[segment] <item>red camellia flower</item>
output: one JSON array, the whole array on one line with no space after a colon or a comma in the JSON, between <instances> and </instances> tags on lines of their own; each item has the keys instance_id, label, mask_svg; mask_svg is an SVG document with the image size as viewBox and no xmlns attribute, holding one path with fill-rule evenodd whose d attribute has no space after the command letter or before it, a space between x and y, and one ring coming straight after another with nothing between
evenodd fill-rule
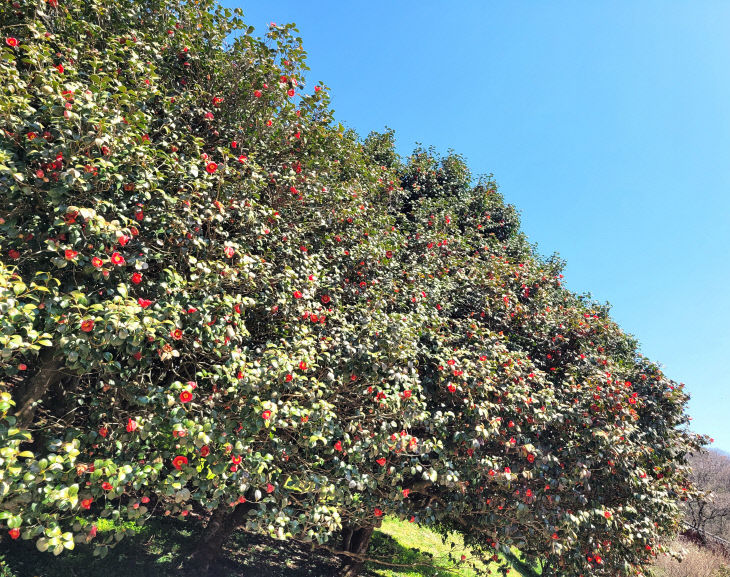
<instances>
[{"instance_id":1,"label":"red camellia flower","mask_svg":"<svg viewBox=\"0 0 730 577\"><path fill-rule=\"evenodd\" d=\"M342 450L342 445L340 440L336 441L334 445L334 449L341 452Z\"/></svg>"},{"instance_id":2,"label":"red camellia flower","mask_svg":"<svg viewBox=\"0 0 730 577\"><path fill-rule=\"evenodd\" d=\"M192 393L189 391L182 391L179 396L180 401L183 403L187 403L191 401L193 397Z\"/></svg>"},{"instance_id":3,"label":"red camellia flower","mask_svg":"<svg viewBox=\"0 0 730 577\"><path fill-rule=\"evenodd\" d=\"M385 253L386 258L391 259L393 255L393 252L389 250Z\"/></svg>"},{"instance_id":4,"label":"red camellia flower","mask_svg":"<svg viewBox=\"0 0 730 577\"><path fill-rule=\"evenodd\" d=\"M108 429L105 427L100 427L98 431L99 435L103 437L105 439L108 433Z\"/></svg>"},{"instance_id":5,"label":"red camellia flower","mask_svg":"<svg viewBox=\"0 0 730 577\"><path fill-rule=\"evenodd\" d=\"M5 40L6 44L11 47L15 47L18 45L18 41L16 38L12 37L7 37Z\"/></svg>"},{"instance_id":6,"label":"red camellia flower","mask_svg":"<svg viewBox=\"0 0 730 577\"><path fill-rule=\"evenodd\" d=\"M126 427L127 432L131 432L135 431L138 427L138 423L134 420L130 418L129 417Z\"/></svg>"},{"instance_id":7,"label":"red camellia flower","mask_svg":"<svg viewBox=\"0 0 730 577\"><path fill-rule=\"evenodd\" d=\"M610 519L612 515L611 514L609 511L605 511L604 514L604 515L606 519Z\"/></svg>"},{"instance_id":8,"label":"red camellia flower","mask_svg":"<svg viewBox=\"0 0 730 577\"><path fill-rule=\"evenodd\" d=\"M113 487L110 483L105 481L101 485L103 490L108 491L112 490L113 488Z\"/></svg>"},{"instance_id":9,"label":"red camellia flower","mask_svg":"<svg viewBox=\"0 0 730 577\"><path fill-rule=\"evenodd\" d=\"M269 420L271 415L271 411L269 410L264 410L262 413L262 418L265 420Z\"/></svg>"},{"instance_id":10,"label":"red camellia flower","mask_svg":"<svg viewBox=\"0 0 730 577\"><path fill-rule=\"evenodd\" d=\"M78 255L77 251L71 249L67 249L65 252L65 256L66 260L71 260L75 259Z\"/></svg>"},{"instance_id":11,"label":"red camellia flower","mask_svg":"<svg viewBox=\"0 0 730 577\"><path fill-rule=\"evenodd\" d=\"M14 540L18 539L20 535L20 532L19 528L13 528L8 531L9 536Z\"/></svg>"},{"instance_id":12,"label":"red camellia flower","mask_svg":"<svg viewBox=\"0 0 730 577\"><path fill-rule=\"evenodd\" d=\"M8 254L11 259L17 259L20 257L20 253L16 249L13 249L9 250Z\"/></svg>"},{"instance_id":13,"label":"red camellia flower","mask_svg":"<svg viewBox=\"0 0 730 577\"><path fill-rule=\"evenodd\" d=\"M200 448L200 455L203 457L207 457L210 453L210 448L206 445L205 445Z\"/></svg>"},{"instance_id":14,"label":"red camellia flower","mask_svg":"<svg viewBox=\"0 0 730 577\"><path fill-rule=\"evenodd\" d=\"M103 265L103 261L101 258L97 257L93 257L91 261L92 265L96 268L101 268Z\"/></svg>"},{"instance_id":15,"label":"red camellia flower","mask_svg":"<svg viewBox=\"0 0 730 577\"><path fill-rule=\"evenodd\" d=\"M231 455L231 462L235 464L240 464L242 461L242 457L237 455L233 455L232 457Z\"/></svg>"},{"instance_id":16,"label":"red camellia flower","mask_svg":"<svg viewBox=\"0 0 730 577\"><path fill-rule=\"evenodd\" d=\"M230 259L234 256L235 252L234 248L230 246L226 246L224 249L224 253L226 257Z\"/></svg>"},{"instance_id":17,"label":"red camellia flower","mask_svg":"<svg viewBox=\"0 0 730 577\"><path fill-rule=\"evenodd\" d=\"M127 236L123 234L119 236L117 240L120 245L122 246L126 246L130 239L131 238Z\"/></svg>"},{"instance_id":18,"label":"red camellia flower","mask_svg":"<svg viewBox=\"0 0 730 577\"><path fill-rule=\"evenodd\" d=\"M213 174L217 171L218 167L217 163L213 162L209 162L206 166L205 168L206 170L209 174Z\"/></svg>"},{"instance_id":19,"label":"red camellia flower","mask_svg":"<svg viewBox=\"0 0 730 577\"><path fill-rule=\"evenodd\" d=\"M84 509L89 510L93 501L93 499L89 498L88 499L84 499L80 502L80 506Z\"/></svg>"},{"instance_id":20,"label":"red camellia flower","mask_svg":"<svg viewBox=\"0 0 730 577\"><path fill-rule=\"evenodd\" d=\"M262 96L262 92L260 90L256 90L254 91L254 95L256 98L260 98Z\"/></svg>"},{"instance_id":21,"label":"red camellia flower","mask_svg":"<svg viewBox=\"0 0 730 577\"><path fill-rule=\"evenodd\" d=\"M410 398L412 396L412 392L411 390L407 390L402 393L403 398L406 399Z\"/></svg>"},{"instance_id":22,"label":"red camellia flower","mask_svg":"<svg viewBox=\"0 0 730 577\"><path fill-rule=\"evenodd\" d=\"M114 252L111 256L111 262L115 265L119 266L124 265L126 261L125 260L123 256L119 253L118 252Z\"/></svg>"},{"instance_id":23,"label":"red camellia flower","mask_svg":"<svg viewBox=\"0 0 730 577\"><path fill-rule=\"evenodd\" d=\"M293 375L291 374L287 374L285 377L285 381L287 382L291 382L293 379Z\"/></svg>"},{"instance_id":24,"label":"red camellia flower","mask_svg":"<svg viewBox=\"0 0 730 577\"><path fill-rule=\"evenodd\" d=\"M509 467L505 467L504 470L505 473L507 474L511 473L511 469Z\"/></svg>"},{"instance_id":25,"label":"red camellia flower","mask_svg":"<svg viewBox=\"0 0 730 577\"><path fill-rule=\"evenodd\" d=\"M404 498L408 498L410 491L410 489L406 488L407 489L403 489L402 492Z\"/></svg>"},{"instance_id":26,"label":"red camellia flower","mask_svg":"<svg viewBox=\"0 0 730 577\"><path fill-rule=\"evenodd\" d=\"M142 280L143 277L141 273L136 272L131 275L131 281L135 284L139 284L143 281Z\"/></svg>"},{"instance_id":27,"label":"red camellia flower","mask_svg":"<svg viewBox=\"0 0 730 577\"><path fill-rule=\"evenodd\" d=\"M81 322L81 330L85 332L90 332L93 330L94 326L94 320L92 319L86 319Z\"/></svg>"},{"instance_id":28,"label":"red camellia flower","mask_svg":"<svg viewBox=\"0 0 730 577\"><path fill-rule=\"evenodd\" d=\"M374 514L376 517L380 517L383 515L383 511L380 509L379 508L375 508L374 510Z\"/></svg>"},{"instance_id":29,"label":"red camellia flower","mask_svg":"<svg viewBox=\"0 0 730 577\"><path fill-rule=\"evenodd\" d=\"M454 393L456 390L456 386L452 383L453 384L449 384L447 388L448 388L449 392Z\"/></svg>"},{"instance_id":30,"label":"red camellia flower","mask_svg":"<svg viewBox=\"0 0 730 577\"><path fill-rule=\"evenodd\" d=\"M187 465L188 461L187 457L180 455L179 455L174 458L172 462L174 467L179 470L181 469L183 465Z\"/></svg>"},{"instance_id":31,"label":"red camellia flower","mask_svg":"<svg viewBox=\"0 0 730 577\"><path fill-rule=\"evenodd\" d=\"M170 331L170 336L175 340L181 340L183 335L183 333L181 329L174 329Z\"/></svg>"},{"instance_id":32,"label":"red camellia flower","mask_svg":"<svg viewBox=\"0 0 730 577\"><path fill-rule=\"evenodd\" d=\"M321 302L324 304L328 304L331 300L330 296L328 295L323 295L321 298Z\"/></svg>"},{"instance_id":33,"label":"red camellia flower","mask_svg":"<svg viewBox=\"0 0 730 577\"><path fill-rule=\"evenodd\" d=\"M145 309L151 305L152 301L147 299L139 298L138 297L138 302L139 306Z\"/></svg>"},{"instance_id":34,"label":"red camellia flower","mask_svg":"<svg viewBox=\"0 0 730 577\"><path fill-rule=\"evenodd\" d=\"M293 297L296 299L300 299L303 296L301 292L297 290L296 289L293 293Z\"/></svg>"},{"instance_id":35,"label":"red camellia flower","mask_svg":"<svg viewBox=\"0 0 730 577\"><path fill-rule=\"evenodd\" d=\"M376 462L378 465L383 466L386 464L386 459L382 457L378 459L377 458Z\"/></svg>"},{"instance_id":36,"label":"red camellia flower","mask_svg":"<svg viewBox=\"0 0 730 577\"><path fill-rule=\"evenodd\" d=\"M135 214L135 219L140 222L143 220L144 220L144 213L142 210L138 210Z\"/></svg>"},{"instance_id":37,"label":"red camellia flower","mask_svg":"<svg viewBox=\"0 0 730 577\"><path fill-rule=\"evenodd\" d=\"M306 362L302 361L300 361L299 366L300 370L305 371L307 370L307 366Z\"/></svg>"}]
</instances>

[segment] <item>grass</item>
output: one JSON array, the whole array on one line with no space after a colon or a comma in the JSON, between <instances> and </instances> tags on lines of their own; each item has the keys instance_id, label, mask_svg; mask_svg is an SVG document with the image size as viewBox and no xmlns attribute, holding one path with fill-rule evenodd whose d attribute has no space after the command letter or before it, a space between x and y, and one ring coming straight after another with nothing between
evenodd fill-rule
<instances>
[{"instance_id":1,"label":"grass","mask_svg":"<svg viewBox=\"0 0 730 577\"><path fill-rule=\"evenodd\" d=\"M462 538L457 534L449 534L446 539L426 528L395 519L386 518L379 531L375 533L368 555L372 557L382 558L395 564L407 565L411 567L387 567L373 563L367 564L367 569L374 575L383 577L475 577L489 571L493 575L501 575L497 570L510 564L501 556L501 563L494 562L484 565L473 555L471 549L465 546ZM520 571L512 565L506 574L510 577L531 577L536 574L525 567ZM462 554L465 558L462 562Z\"/></svg>"},{"instance_id":2,"label":"grass","mask_svg":"<svg viewBox=\"0 0 730 577\"><path fill-rule=\"evenodd\" d=\"M172 519L154 519L115 546L104 560L93 556L91 547L77 546L75 551L56 557L47 553L38 553L33 543L3 539L0 545L0 577L194 577L177 569L195 545L202 531L202 524L194 520L183 522ZM486 569L472 555L458 535L452 535L444 542L441 536L425 528L395 519L386 518L381 528L375 532L368 556L404 567L390 567L368 562L362 577L474 577ZM306 545L278 541L238 531L230 540L217 577L325 577L333 574L339 565L339 558L327 552L313 551ZM534 573L527 568L517 569L518 561L509 570L508 577L533 577ZM490 575L499 575L497 563L489 563ZM106 526L100 526L98 531L111 530ZM462 553L467 559L461 562Z\"/></svg>"}]
</instances>

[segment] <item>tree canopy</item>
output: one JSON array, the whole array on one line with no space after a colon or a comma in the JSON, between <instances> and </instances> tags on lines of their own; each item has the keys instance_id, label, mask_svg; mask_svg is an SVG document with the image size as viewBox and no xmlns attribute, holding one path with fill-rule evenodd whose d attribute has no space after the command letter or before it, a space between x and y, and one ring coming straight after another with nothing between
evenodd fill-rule
<instances>
[{"instance_id":1,"label":"tree canopy","mask_svg":"<svg viewBox=\"0 0 730 577\"><path fill-rule=\"evenodd\" d=\"M609 318L608 308L564 288L559 258L543 258L521 232L517 210L505 203L492 178L473 179L462 157L423 149L400 159L389 131L362 139L333 120L326 85L305 86L306 56L293 25L271 26L263 39L234 12L207 0L29 0L1 5L0 110L0 338L0 518L10 539L25 538L56 554L87 542L106 555L116 536L95 534L99 517L142 523L152 515L208 516L208 532L194 558L207 568L229 532L237 526L281 538L325 543L343 537L344 574L356 574L371 530L385 514L460 532L487 557L513 546L559 575L635 575L662 549L660 537L676 532L682 500L693 494L686 455L706 442L687 431L686 393L639 353L637 343Z\"/></svg>"}]
</instances>

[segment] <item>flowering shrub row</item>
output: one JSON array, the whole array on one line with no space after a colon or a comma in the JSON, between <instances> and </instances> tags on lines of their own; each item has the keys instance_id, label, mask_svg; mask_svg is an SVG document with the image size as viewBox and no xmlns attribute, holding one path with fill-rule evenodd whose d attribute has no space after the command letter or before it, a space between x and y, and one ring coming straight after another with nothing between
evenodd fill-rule
<instances>
[{"instance_id":1,"label":"flowering shrub row","mask_svg":"<svg viewBox=\"0 0 730 577\"><path fill-rule=\"evenodd\" d=\"M104 555L120 535L95 532L99 517L142 523L152 515L211 515L207 535L196 554L207 563L234 526L277 536L324 543L344 531L351 552L350 537L388 514L447 529L456 528L487 557L514 545L562 575L635 575L661 548L658 538L677 530L678 501L692 494L685 455L705 442L686 431L686 394L637 352L637 344L610 320L607 309L562 288L559 260L541 258L521 233L515 209L505 204L491 179L475 185L461 157L420 150L404 161L394 153L392 133L373 134L363 141L333 121L326 86L304 86L305 56L293 27L272 25L262 40L233 12L208 1L116 0L19 0L1 6L0 91L0 344L0 518L11 539L28 539L56 554L85 542Z\"/></svg>"}]
</instances>

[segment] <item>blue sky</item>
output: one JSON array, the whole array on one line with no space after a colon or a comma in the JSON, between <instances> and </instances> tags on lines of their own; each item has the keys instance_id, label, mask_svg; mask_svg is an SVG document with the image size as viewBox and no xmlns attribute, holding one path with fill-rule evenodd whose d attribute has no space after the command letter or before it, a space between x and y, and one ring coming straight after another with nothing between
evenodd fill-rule
<instances>
[{"instance_id":1,"label":"blue sky","mask_svg":"<svg viewBox=\"0 0 730 577\"><path fill-rule=\"evenodd\" d=\"M387 126L396 130L399 153L407 155L417 143L463 154L475 175L493 173L506 199L521 211L524 231L545 255L558 252L568 263L565 273L568 287L611 303L614 318L640 341L644 354L663 365L668 376L687 384L694 430L715 437L715 447L730 452L730 336L730 271L730 2L721 1L602 1L372 0L368 2L224 0L224 5L242 7L247 21L263 36L269 22L297 22L308 57L310 86L321 79L330 89L337 120L363 135Z\"/></svg>"}]
</instances>

